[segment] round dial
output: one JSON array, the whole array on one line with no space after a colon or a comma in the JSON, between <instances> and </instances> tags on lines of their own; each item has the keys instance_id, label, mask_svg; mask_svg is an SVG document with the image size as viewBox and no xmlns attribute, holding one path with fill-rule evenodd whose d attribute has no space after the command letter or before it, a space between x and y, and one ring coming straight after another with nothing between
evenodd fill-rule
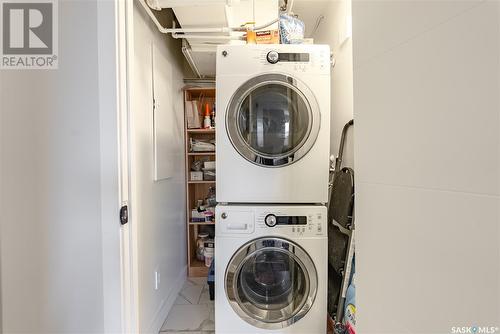
<instances>
[{"instance_id":1,"label":"round dial","mask_svg":"<svg viewBox=\"0 0 500 334\"><path fill-rule=\"evenodd\" d=\"M269 53L268 51L267 58L266 56L268 62L272 64L276 64L277 63L279 59L279 55L277 51L270 51Z\"/></svg>"},{"instance_id":2,"label":"round dial","mask_svg":"<svg viewBox=\"0 0 500 334\"><path fill-rule=\"evenodd\" d=\"M265 224L270 227L274 227L276 224L277 223L276 216L272 214L270 214L265 217Z\"/></svg>"}]
</instances>

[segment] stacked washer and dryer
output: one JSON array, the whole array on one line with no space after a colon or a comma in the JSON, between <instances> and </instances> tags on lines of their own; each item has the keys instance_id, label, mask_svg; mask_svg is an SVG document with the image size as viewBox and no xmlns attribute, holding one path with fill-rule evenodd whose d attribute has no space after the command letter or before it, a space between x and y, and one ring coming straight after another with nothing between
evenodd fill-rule
<instances>
[{"instance_id":1,"label":"stacked washer and dryer","mask_svg":"<svg viewBox=\"0 0 500 334\"><path fill-rule=\"evenodd\" d=\"M327 299L327 211L325 204L328 198L330 122L330 51L327 45L225 45L219 47L217 53L216 97L218 110L217 119L217 180L216 235L215 272L215 328L217 334L295 333L320 334L326 333Z\"/></svg>"}]
</instances>

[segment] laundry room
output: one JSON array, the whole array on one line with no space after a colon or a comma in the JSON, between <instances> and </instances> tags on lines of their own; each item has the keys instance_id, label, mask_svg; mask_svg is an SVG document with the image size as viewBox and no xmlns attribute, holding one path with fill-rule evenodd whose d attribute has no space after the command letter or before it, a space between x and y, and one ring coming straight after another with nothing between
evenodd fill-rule
<instances>
[{"instance_id":1,"label":"laundry room","mask_svg":"<svg viewBox=\"0 0 500 334\"><path fill-rule=\"evenodd\" d=\"M0 334L118 334L500 334L500 0L0 0Z\"/></svg>"},{"instance_id":2,"label":"laundry room","mask_svg":"<svg viewBox=\"0 0 500 334\"><path fill-rule=\"evenodd\" d=\"M372 212L385 222L381 207L392 213L392 207L381 195L377 206L354 195L361 185L355 185L355 173L361 172L370 185L394 179L405 169L410 184L412 166L400 167L401 161L412 161L413 156L395 161L391 156L398 142L378 137L376 126L394 132L393 138L402 136L398 129L379 122L398 119L398 111L385 116L383 105L372 92L378 86L366 64L380 56L379 44L390 48L399 38L389 25L380 28L373 13L383 17L385 7L358 6L357 29L353 31L352 7L359 3L347 1L269 0L139 0L126 2L128 35L124 43L128 52L123 71L128 80L129 103L128 124L130 175L129 220L130 260L131 302L128 306L138 332L243 334L258 333L356 333L357 281L377 291L380 285L392 290L392 276L375 266L375 253L382 258L394 258L392 251L376 247L362 254L368 263L363 274L357 275L356 251L371 242L370 233L380 236L382 229L371 230L367 227L355 236L357 220L371 221L367 212ZM389 300L379 296L370 313L371 326L394 326L378 322L391 307ZM418 9L395 4L386 12L397 11L404 17ZM373 118L366 100L379 107L380 118ZM364 98L355 99L353 86L355 73L359 76L356 94ZM392 161L395 165L384 166L377 153L379 149L385 161ZM415 280L408 272L396 272L407 280ZM355 142L359 144L356 166L354 162ZM354 201L362 209L358 215L354 214ZM364 135L354 140L359 125ZM360 111L353 117L354 100ZM424 310L425 300L415 297ZM356 73L355 62L363 65ZM384 72L385 62L376 69ZM403 269L408 264L397 259ZM418 112L405 116L411 120Z\"/></svg>"},{"instance_id":3,"label":"laundry room","mask_svg":"<svg viewBox=\"0 0 500 334\"><path fill-rule=\"evenodd\" d=\"M355 331L353 212L354 194L351 11L350 1L261 0L209 1L137 0L130 9L127 25L132 27L132 63L130 131L132 167L131 174L131 201L130 220L138 222L130 234L136 239L135 259L137 268L138 326L150 332L181 333L265 333L279 329L284 333L325 333L337 323L338 329ZM327 223L329 215L338 219L337 226ZM329 209L330 196L336 204L335 209Z\"/></svg>"}]
</instances>

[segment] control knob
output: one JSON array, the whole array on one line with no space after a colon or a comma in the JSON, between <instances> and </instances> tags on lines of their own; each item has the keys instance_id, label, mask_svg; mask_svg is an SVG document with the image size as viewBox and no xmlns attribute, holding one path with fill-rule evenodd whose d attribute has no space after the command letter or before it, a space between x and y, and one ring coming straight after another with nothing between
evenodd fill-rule
<instances>
[{"instance_id":1,"label":"control knob","mask_svg":"<svg viewBox=\"0 0 500 334\"><path fill-rule=\"evenodd\" d=\"M268 62L272 64L276 64L277 63L279 59L279 55L277 51L270 51L269 53L268 51L267 58L266 56Z\"/></svg>"},{"instance_id":2,"label":"control knob","mask_svg":"<svg viewBox=\"0 0 500 334\"><path fill-rule=\"evenodd\" d=\"M270 227L274 227L276 224L277 223L276 216L272 214L270 214L265 217L265 224Z\"/></svg>"}]
</instances>

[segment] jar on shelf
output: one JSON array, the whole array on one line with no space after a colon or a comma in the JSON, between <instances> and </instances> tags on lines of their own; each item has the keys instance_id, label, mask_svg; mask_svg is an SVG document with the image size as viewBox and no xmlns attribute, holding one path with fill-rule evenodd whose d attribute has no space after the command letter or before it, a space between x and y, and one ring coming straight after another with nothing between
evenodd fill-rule
<instances>
[{"instance_id":1,"label":"jar on shelf","mask_svg":"<svg viewBox=\"0 0 500 334\"><path fill-rule=\"evenodd\" d=\"M205 265L206 267L210 267L214 257L215 249L215 244L213 239L207 239L204 243L204 251Z\"/></svg>"},{"instance_id":2,"label":"jar on shelf","mask_svg":"<svg viewBox=\"0 0 500 334\"><path fill-rule=\"evenodd\" d=\"M205 250L205 246L204 244L207 239L208 239L210 233L202 232L198 234L198 237L196 241L196 257L198 261L205 261L205 254L204 256Z\"/></svg>"}]
</instances>

